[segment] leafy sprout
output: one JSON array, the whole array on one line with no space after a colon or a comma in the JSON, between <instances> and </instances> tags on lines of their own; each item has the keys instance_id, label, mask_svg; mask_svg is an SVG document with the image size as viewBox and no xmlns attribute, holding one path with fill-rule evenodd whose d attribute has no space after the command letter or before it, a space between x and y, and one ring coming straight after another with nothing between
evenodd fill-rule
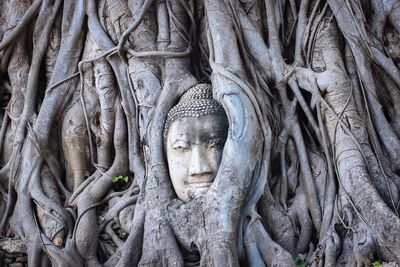
<instances>
[{"instance_id":1,"label":"leafy sprout","mask_svg":"<svg viewBox=\"0 0 400 267\"><path fill-rule=\"evenodd\" d=\"M305 267L305 263L301 258L297 257L295 259L294 257L295 266L298 267Z\"/></svg>"},{"instance_id":2,"label":"leafy sprout","mask_svg":"<svg viewBox=\"0 0 400 267\"><path fill-rule=\"evenodd\" d=\"M123 182L128 183L129 179L128 176L118 175L119 176L115 176L112 178L112 182L115 183L119 181L125 181Z\"/></svg>"}]
</instances>

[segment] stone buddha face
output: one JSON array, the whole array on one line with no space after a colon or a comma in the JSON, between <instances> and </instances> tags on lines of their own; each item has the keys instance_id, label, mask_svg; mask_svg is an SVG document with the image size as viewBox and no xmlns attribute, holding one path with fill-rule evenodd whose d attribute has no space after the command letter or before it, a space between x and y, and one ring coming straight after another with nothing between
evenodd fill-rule
<instances>
[{"instance_id":1,"label":"stone buddha face","mask_svg":"<svg viewBox=\"0 0 400 267\"><path fill-rule=\"evenodd\" d=\"M212 98L212 93L211 86L206 84L199 84L192 88L183 96L178 104L169 112L164 135L164 139L170 176L173 187L179 199L186 202L198 196L206 193L216 177L221 160L224 146L227 137L228 125L227 119L223 109L218 102Z\"/></svg>"}]
</instances>

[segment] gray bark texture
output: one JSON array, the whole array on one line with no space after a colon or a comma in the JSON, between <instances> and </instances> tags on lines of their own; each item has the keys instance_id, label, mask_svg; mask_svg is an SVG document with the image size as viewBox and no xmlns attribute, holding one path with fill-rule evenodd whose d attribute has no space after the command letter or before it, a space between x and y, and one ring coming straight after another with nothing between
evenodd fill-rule
<instances>
[{"instance_id":1,"label":"gray bark texture","mask_svg":"<svg viewBox=\"0 0 400 267\"><path fill-rule=\"evenodd\" d=\"M0 266L256 266L400 266L400 0L17 0L0 0ZM229 123L229 127L218 172L207 192L186 202L179 199L174 191L166 158L164 128L168 113L189 89L204 83L211 84L214 99L222 105Z\"/></svg>"}]
</instances>

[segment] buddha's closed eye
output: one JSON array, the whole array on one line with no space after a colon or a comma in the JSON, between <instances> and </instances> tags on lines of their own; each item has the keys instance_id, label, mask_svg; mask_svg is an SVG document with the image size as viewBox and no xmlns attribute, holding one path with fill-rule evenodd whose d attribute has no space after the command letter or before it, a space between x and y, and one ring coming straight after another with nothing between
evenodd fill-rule
<instances>
[{"instance_id":1,"label":"buddha's closed eye","mask_svg":"<svg viewBox=\"0 0 400 267\"><path fill-rule=\"evenodd\" d=\"M178 140L173 143L173 149L181 152L185 152L189 150L190 149L190 145L187 141L183 140Z\"/></svg>"},{"instance_id":2,"label":"buddha's closed eye","mask_svg":"<svg viewBox=\"0 0 400 267\"><path fill-rule=\"evenodd\" d=\"M217 138L219 139L210 140L209 143L209 148L213 148L218 149L223 148L224 144L225 144L225 140L221 138Z\"/></svg>"}]
</instances>

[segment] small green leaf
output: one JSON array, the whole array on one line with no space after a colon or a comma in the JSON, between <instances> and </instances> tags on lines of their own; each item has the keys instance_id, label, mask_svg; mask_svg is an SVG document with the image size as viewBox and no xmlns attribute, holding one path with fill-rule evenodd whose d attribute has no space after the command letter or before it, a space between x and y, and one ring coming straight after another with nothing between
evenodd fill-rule
<instances>
[{"instance_id":1,"label":"small green leaf","mask_svg":"<svg viewBox=\"0 0 400 267\"><path fill-rule=\"evenodd\" d=\"M112 182L115 183L121 180L127 183L128 183L129 179L129 178L128 176L118 175L119 176L115 176L112 178Z\"/></svg>"},{"instance_id":2,"label":"small green leaf","mask_svg":"<svg viewBox=\"0 0 400 267\"><path fill-rule=\"evenodd\" d=\"M373 262L372 266L375 267L382 267L382 264L378 261L374 261L376 262Z\"/></svg>"},{"instance_id":3,"label":"small green leaf","mask_svg":"<svg viewBox=\"0 0 400 267\"><path fill-rule=\"evenodd\" d=\"M294 260L295 262L295 266L298 267L305 267L305 262L301 259L298 257L297 256Z\"/></svg>"}]
</instances>

